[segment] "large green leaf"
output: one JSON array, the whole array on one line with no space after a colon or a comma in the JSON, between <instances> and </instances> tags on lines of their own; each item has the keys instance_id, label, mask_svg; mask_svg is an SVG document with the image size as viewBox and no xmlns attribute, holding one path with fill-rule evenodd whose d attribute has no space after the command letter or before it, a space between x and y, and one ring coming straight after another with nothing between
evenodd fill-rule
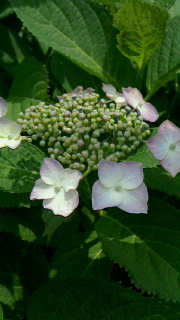
<instances>
[{"instance_id":1,"label":"large green leaf","mask_svg":"<svg viewBox=\"0 0 180 320\"><path fill-rule=\"evenodd\" d=\"M175 73L180 67L180 16L177 16L170 21L169 27L165 37L161 45L151 58L148 66L147 79L146 83L149 93L146 99L149 99L159 88L163 86L169 81L175 78Z\"/></svg>"},{"instance_id":2,"label":"large green leaf","mask_svg":"<svg viewBox=\"0 0 180 320\"><path fill-rule=\"evenodd\" d=\"M149 293L157 294L167 300L180 301L180 250L179 212L172 207L161 201L155 199L150 201L148 215L130 215L116 208L108 210L108 215L101 217L96 226L97 232L103 244L103 247L108 256L114 261L125 267L136 286Z\"/></svg>"},{"instance_id":3,"label":"large green leaf","mask_svg":"<svg viewBox=\"0 0 180 320\"><path fill-rule=\"evenodd\" d=\"M27 98L31 98L43 101L49 101L48 95L47 92L48 86L48 82L47 73L42 63L41 63L33 58L27 58L23 60L23 61L19 66L17 70L16 76L12 85L9 96L9 98L10 102L12 98L23 98L21 97Z\"/></svg>"},{"instance_id":4,"label":"large green leaf","mask_svg":"<svg viewBox=\"0 0 180 320\"><path fill-rule=\"evenodd\" d=\"M174 16L180 15L180 1L178 0L176 0L175 3L169 11L169 12L171 16L172 17L176 17Z\"/></svg>"},{"instance_id":5,"label":"large green leaf","mask_svg":"<svg viewBox=\"0 0 180 320\"><path fill-rule=\"evenodd\" d=\"M19 147L14 150L7 147L0 149L0 190L15 193L26 193L31 191L34 185L35 180L39 178L39 170L41 165L44 158L44 155L42 151L30 143L22 142Z\"/></svg>"},{"instance_id":6,"label":"large green leaf","mask_svg":"<svg viewBox=\"0 0 180 320\"><path fill-rule=\"evenodd\" d=\"M41 41L54 49L88 72L98 77L102 80L113 84L117 87L135 84L135 74L131 63L119 53L116 47L116 31L112 26L112 22L107 12L99 5L90 1L78 0L55 0L51 1L45 0L11 0L15 11L26 27Z\"/></svg>"},{"instance_id":7,"label":"large green leaf","mask_svg":"<svg viewBox=\"0 0 180 320\"><path fill-rule=\"evenodd\" d=\"M127 289L120 287L120 285L116 283L110 283L106 281L89 279L67 279L62 281L52 281L48 284L38 289L31 297L28 312L28 320L55 320L59 319L64 320L143 320L178 320L178 311L177 306L167 306L163 303L155 300L142 297L140 293L135 293Z\"/></svg>"},{"instance_id":8,"label":"large green leaf","mask_svg":"<svg viewBox=\"0 0 180 320\"><path fill-rule=\"evenodd\" d=\"M54 257L52 265L51 275L52 279L54 276L58 279L72 278L85 277L109 278L110 271L112 267L112 264L103 252L101 243L98 238L97 234L94 230L93 232L82 232L71 237L63 241L57 251Z\"/></svg>"},{"instance_id":9,"label":"large green leaf","mask_svg":"<svg viewBox=\"0 0 180 320\"><path fill-rule=\"evenodd\" d=\"M174 195L180 198L180 174L179 174L174 178L166 171L163 168L159 167L157 168L148 169L144 170L145 180L146 185L152 189L168 193L170 195Z\"/></svg>"},{"instance_id":10,"label":"large green leaf","mask_svg":"<svg viewBox=\"0 0 180 320\"><path fill-rule=\"evenodd\" d=\"M164 9L139 0L126 0L119 10L115 16L114 22L116 27L121 33L117 36L118 47L122 54L129 58L137 63L139 69L143 69L150 57L159 46L162 41L164 37L167 26L168 20L168 12Z\"/></svg>"}]
</instances>

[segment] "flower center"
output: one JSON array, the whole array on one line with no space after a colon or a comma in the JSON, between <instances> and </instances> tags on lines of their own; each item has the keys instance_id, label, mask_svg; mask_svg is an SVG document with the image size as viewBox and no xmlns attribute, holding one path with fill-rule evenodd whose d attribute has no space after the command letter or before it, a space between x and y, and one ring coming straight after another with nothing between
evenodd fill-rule
<instances>
[{"instance_id":1,"label":"flower center","mask_svg":"<svg viewBox=\"0 0 180 320\"><path fill-rule=\"evenodd\" d=\"M140 108L144 105L142 103L138 103L137 106L139 108Z\"/></svg>"},{"instance_id":2,"label":"flower center","mask_svg":"<svg viewBox=\"0 0 180 320\"><path fill-rule=\"evenodd\" d=\"M121 190L121 186L116 186L115 189L115 191L119 192Z\"/></svg>"},{"instance_id":3,"label":"flower center","mask_svg":"<svg viewBox=\"0 0 180 320\"><path fill-rule=\"evenodd\" d=\"M14 137L10 136L12 135L8 135L7 139L10 140Z\"/></svg>"},{"instance_id":4,"label":"flower center","mask_svg":"<svg viewBox=\"0 0 180 320\"><path fill-rule=\"evenodd\" d=\"M170 150L174 150L176 148L176 144L172 144L174 143L170 144L169 149Z\"/></svg>"},{"instance_id":5,"label":"flower center","mask_svg":"<svg viewBox=\"0 0 180 320\"><path fill-rule=\"evenodd\" d=\"M56 191L59 191L62 187L60 185L56 185L55 188Z\"/></svg>"}]
</instances>

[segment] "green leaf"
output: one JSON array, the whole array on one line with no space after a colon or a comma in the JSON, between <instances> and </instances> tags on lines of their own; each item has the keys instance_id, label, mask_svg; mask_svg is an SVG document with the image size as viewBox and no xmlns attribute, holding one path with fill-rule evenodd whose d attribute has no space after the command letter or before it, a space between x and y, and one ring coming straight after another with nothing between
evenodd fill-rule
<instances>
[{"instance_id":1,"label":"green leaf","mask_svg":"<svg viewBox=\"0 0 180 320\"><path fill-rule=\"evenodd\" d=\"M149 99L159 88L163 86L168 82L175 78L175 73L180 67L180 53L179 55L180 49L180 15L170 21L169 27L165 37L161 45L151 58L148 67L146 84L149 92L146 98Z\"/></svg>"},{"instance_id":2,"label":"green leaf","mask_svg":"<svg viewBox=\"0 0 180 320\"><path fill-rule=\"evenodd\" d=\"M49 98L47 93L48 87L48 82L47 73L43 64L39 62L33 58L27 58L23 60L23 61L19 66L17 70L16 76L12 85L9 96L9 101L13 101L12 100L13 97L18 98L31 98L47 102L49 102Z\"/></svg>"},{"instance_id":3,"label":"green leaf","mask_svg":"<svg viewBox=\"0 0 180 320\"><path fill-rule=\"evenodd\" d=\"M116 31L112 26L112 22L106 10L97 4L91 1L77 0L54 0L49 2L41 0L12 0L12 4L16 13L30 32L38 38L38 40L65 56L74 63L91 74L96 76L105 82L109 82L117 87L134 85L136 80L135 71L131 63L119 53L116 47Z\"/></svg>"},{"instance_id":4,"label":"green leaf","mask_svg":"<svg viewBox=\"0 0 180 320\"><path fill-rule=\"evenodd\" d=\"M10 208L21 207L25 207L29 208L32 203L30 200L29 194L25 193L18 194L6 192L4 192L0 190L0 208Z\"/></svg>"},{"instance_id":5,"label":"green leaf","mask_svg":"<svg viewBox=\"0 0 180 320\"><path fill-rule=\"evenodd\" d=\"M28 320L54 320L58 319L65 320L75 320L84 319L101 320L160 320L178 320L178 310L177 306L173 306L169 307L157 300L142 297L140 293L135 293L127 289L123 288L118 284L96 279L67 279L62 281L52 281L48 284L38 289L31 297L28 312Z\"/></svg>"},{"instance_id":6,"label":"green leaf","mask_svg":"<svg viewBox=\"0 0 180 320\"><path fill-rule=\"evenodd\" d=\"M178 15L180 15L180 4L179 0L176 0L175 4L173 6L169 11L170 14L172 18Z\"/></svg>"},{"instance_id":7,"label":"green leaf","mask_svg":"<svg viewBox=\"0 0 180 320\"><path fill-rule=\"evenodd\" d=\"M139 0L127 0L120 8L115 16L114 21L115 27L121 32L117 37L118 47L122 54L137 63L139 69L143 69L149 59L156 49L158 48L164 37L167 26L168 20L168 12L164 9Z\"/></svg>"},{"instance_id":8,"label":"green leaf","mask_svg":"<svg viewBox=\"0 0 180 320\"><path fill-rule=\"evenodd\" d=\"M148 2L152 4L159 5L161 7L167 8L168 9L172 7L175 3L176 0L141 0L141 2Z\"/></svg>"},{"instance_id":9,"label":"green leaf","mask_svg":"<svg viewBox=\"0 0 180 320\"><path fill-rule=\"evenodd\" d=\"M77 86L81 85L85 89L89 87L92 87L97 93L102 87L102 83L100 79L94 76L93 76L76 65L66 58L61 55L57 53L56 53L52 56L51 61L51 70L58 83L61 84L66 91L69 92L73 91Z\"/></svg>"},{"instance_id":10,"label":"green leaf","mask_svg":"<svg viewBox=\"0 0 180 320\"><path fill-rule=\"evenodd\" d=\"M14 305L15 300L12 294L9 289L5 286L0 284L0 302L4 304L9 306L12 310Z\"/></svg>"},{"instance_id":11,"label":"green leaf","mask_svg":"<svg viewBox=\"0 0 180 320\"><path fill-rule=\"evenodd\" d=\"M106 257L103 252L101 243L99 240L95 231L90 232L82 232L73 236L69 238L64 240L61 245L56 252L52 263L50 277L58 279L72 278L83 277L87 277L108 278L112 267L112 263Z\"/></svg>"},{"instance_id":12,"label":"green leaf","mask_svg":"<svg viewBox=\"0 0 180 320\"><path fill-rule=\"evenodd\" d=\"M147 215L130 215L115 208L108 210L108 215L101 217L96 226L97 232L103 244L103 248L109 257L127 270L132 280L138 288L151 294L157 294L163 299L175 301L180 301L180 289L179 285L180 281L180 241L179 218L179 212L164 202L154 199L149 202L149 209Z\"/></svg>"},{"instance_id":13,"label":"green leaf","mask_svg":"<svg viewBox=\"0 0 180 320\"><path fill-rule=\"evenodd\" d=\"M145 179L144 180L146 185L151 188L162 192L166 192L167 194L177 196L179 199L180 197L180 174L179 174L174 178L166 171L163 168L159 167L157 168L149 169L145 169L144 172Z\"/></svg>"},{"instance_id":14,"label":"green leaf","mask_svg":"<svg viewBox=\"0 0 180 320\"><path fill-rule=\"evenodd\" d=\"M14 150L7 147L0 149L0 190L13 193L27 193L31 191L34 185L35 180L39 178L40 173L39 172L40 167L44 158L44 154L41 150L27 142L22 142L19 147Z\"/></svg>"}]
</instances>

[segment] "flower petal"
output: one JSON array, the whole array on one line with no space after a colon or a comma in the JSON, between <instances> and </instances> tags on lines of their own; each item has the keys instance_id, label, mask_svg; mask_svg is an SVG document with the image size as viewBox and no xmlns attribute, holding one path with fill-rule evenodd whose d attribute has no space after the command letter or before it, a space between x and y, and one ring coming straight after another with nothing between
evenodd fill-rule
<instances>
[{"instance_id":1,"label":"flower petal","mask_svg":"<svg viewBox=\"0 0 180 320\"><path fill-rule=\"evenodd\" d=\"M117 186L120 180L121 180L122 174L121 163L117 163L110 161L102 161L99 163L98 176L99 174L99 179L101 183L104 187L109 188Z\"/></svg>"},{"instance_id":2,"label":"flower petal","mask_svg":"<svg viewBox=\"0 0 180 320\"><path fill-rule=\"evenodd\" d=\"M139 114L141 115L143 119L150 122L154 122L158 119L159 115L156 109L153 105L148 102L145 102L144 100L144 104L140 105L142 104L137 105L137 109Z\"/></svg>"},{"instance_id":3,"label":"flower petal","mask_svg":"<svg viewBox=\"0 0 180 320\"><path fill-rule=\"evenodd\" d=\"M63 172L64 170L62 166L57 160L49 158L45 158L42 164L40 171L41 177L44 182L49 185L58 185L60 184L62 179L63 179Z\"/></svg>"},{"instance_id":4,"label":"flower petal","mask_svg":"<svg viewBox=\"0 0 180 320\"><path fill-rule=\"evenodd\" d=\"M169 144L165 138L164 135L160 134L157 134L151 139L150 140L147 144L148 148L153 155L156 159L161 160L165 158L168 152L169 148Z\"/></svg>"},{"instance_id":5,"label":"flower petal","mask_svg":"<svg viewBox=\"0 0 180 320\"><path fill-rule=\"evenodd\" d=\"M8 138L10 135L12 138L16 138L20 135L21 129L21 125L14 122L8 119L4 118L0 118L0 137Z\"/></svg>"},{"instance_id":6,"label":"flower petal","mask_svg":"<svg viewBox=\"0 0 180 320\"><path fill-rule=\"evenodd\" d=\"M161 161L160 162L161 166L166 170L174 177L180 172L180 143L179 141L176 145L176 148L173 150L169 150L168 154L167 154L166 158Z\"/></svg>"},{"instance_id":7,"label":"flower petal","mask_svg":"<svg viewBox=\"0 0 180 320\"><path fill-rule=\"evenodd\" d=\"M115 188L106 188L102 185L100 181L99 180L95 182L92 188L92 206L94 210L100 210L108 207L112 207L120 205L121 201L121 194L120 192L115 190Z\"/></svg>"},{"instance_id":8,"label":"flower petal","mask_svg":"<svg viewBox=\"0 0 180 320\"><path fill-rule=\"evenodd\" d=\"M136 110L136 108L139 103L144 104L143 96L142 95L138 89L137 88L133 88L130 87L126 88L122 88L122 91L125 98L129 106L131 106L135 108Z\"/></svg>"},{"instance_id":9,"label":"flower petal","mask_svg":"<svg viewBox=\"0 0 180 320\"><path fill-rule=\"evenodd\" d=\"M4 99L0 97L0 118L4 116L6 114L8 107Z\"/></svg>"},{"instance_id":10,"label":"flower petal","mask_svg":"<svg viewBox=\"0 0 180 320\"><path fill-rule=\"evenodd\" d=\"M4 139L4 146L7 147L8 147L14 150L15 149L20 145L22 138L22 136L19 136L18 139L10 139L10 140L6 138L2 138ZM1 141L1 137L0 139Z\"/></svg>"},{"instance_id":11,"label":"flower petal","mask_svg":"<svg viewBox=\"0 0 180 320\"><path fill-rule=\"evenodd\" d=\"M175 143L180 140L180 128L179 128L174 124L170 121L168 120L164 121L160 126L158 132L159 133L163 134L170 144L173 143Z\"/></svg>"},{"instance_id":12,"label":"flower petal","mask_svg":"<svg viewBox=\"0 0 180 320\"><path fill-rule=\"evenodd\" d=\"M53 186L50 186L43 182L44 181L40 178L41 179L36 180L35 185L32 190L32 191L30 195L30 200L32 200L39 199L37 200L44 199L48 199L53 198L56 194L55 190Z\"/></svg>"},{"instance_id":13,"label":"flower petal","mask_svg":"<svg viewBox=\"0 0 180 320\"><path fill-rule=\"evenodd\" d=\"M79 199L78 192L75 190L71 190L67 192L66 193L63 189L63 187L56 195L55 197L51 199L43 200L43 206L44 208L52 210L55 215L60 215L66 217L70 215L78 205L79 203Z\"/></svg>"},{"instance_id":14,"label":"flower petal","mask_svg":"<svg viewBox=\"0 0 180 320\"><path fill-rule=\"evenodd\" d=\"M147 189L144 183L142 183L139 187L133 190L127 190L123 189L121 196L122 198L122 203L117 207L129 213L139 214L137 213L147 213L147 209L148 195Z\"/></svg>"},{"instance_id":15,"label":"flower petal","mask_svg":"<svg viewBox=\"0 0 180 320\"><path fill-rule=\"evenodd\" d=\"M138 187L142 184L144 176L143 173L143 169L141 163L137 162L121 162L119 165L121 166L121 170L122 174L121 175L121 179L119 183L120 188L121 187L129 190L134 189Z\"/></svg>"},{"instance_id":16,"label":"flower petal","mask_svg":"<svg viewBox=\"0 0 180 320\"><path fill-rule=\"evenodd\" d=\"M61 184L66 192L67 192L72 189L76 189L78 186L80 179L82 179L83 175L78 170L74 170L67 168L68 169L64 169L63 176L62 181L61 179Z\"/></svg>"},{"instance_id":17,"label":"flower petal","mask_svg":"<svg viewBox=\"0 0 180 320\"><path fill-rule=\"evenodd\" d=\"M116 93L116 91L115 87L109 84L107 84L103 83L102 88L102 90L106 93L107 97L109 94L112 98Z\"/></svg>"}]
</instances>

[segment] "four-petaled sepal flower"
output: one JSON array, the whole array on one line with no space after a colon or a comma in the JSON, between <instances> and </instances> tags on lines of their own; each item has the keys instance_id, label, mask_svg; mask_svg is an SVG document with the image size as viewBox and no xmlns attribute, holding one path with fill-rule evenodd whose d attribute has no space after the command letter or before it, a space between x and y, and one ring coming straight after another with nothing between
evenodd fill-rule
<instances>
[{"instance_id":1,"label":"four-petaled sepal flower","mask_svg":"<svg viewBox=\"0 0 180 320\"><path fill-rule=\"evenodd\" d=\"M99 171L98 169L99 180L94 183L92 191L92 205L94 210L100 210L106 208L115 206L129 213L147 213L147 206L148 196L147 189L143 181L143 172L142 165L137 162L125 162L117 163L110 161L101 161L99 164Z\"/></svg>"},{"instance_id":2,"label":"four-petaled sepal flower","mask_svg":"<svg viewBox=\"0 0 180 320\"><path fill-rule=\"evenodd\" d=\"M114 102L124 106L128 105L127 104L127 103L123 95L123 94L120 93L116 91L115 87L111 86L113 85L108 85L103 83L102 89L106 94L107 97L114 101Z\"/></svg>"},{"instance_id":3,"label":"four-petaled sepal flower","mask_svg":"<svg viewBox=\"0 0 180 320\"><path fill-rule=\"evenodd\" d=\"M21 134L20 136L21 129L21 125L11 121L11 120L4 118L0 118L0 148L7 147L14 149L18 147L21 142L22 138Z\"/></svg>"},{"instance_id":4,"label":"four-petaled sepal flower","mask_svg":"<svg viewBox=\"0 0 180 320\"><path fill-rule=\"evenodd\" d=\"M155 122L158 118L159 116L157 111L153 105L151 103L144 101L143 97L139 90L137 88L133 88L129 87L127 88L122 88L123 95L127 102L127 104L137 110L140 116L141 115L144 120L151 122Z\"/></svg>"},{"instance_id":5,"label":"four-petaled sepal flower","mask_svg":"<svg viewBox=\"0 0 180 320\"><path fill-rule=\"evenodd\" d=\"M52 210L55 215L60 215L66 217L70 215L79 204L79 198L77 190L75 190L78 186L79 182L83 175L77 170L72 170L68 168L64 169L61 164L57 161L53 159L49 158L45 158L42 164L40 171L41 178L36 181L33 189L30 196L31 200L39 199L43 200L43 206L44 208Z\"/></svg>"},{"instance_id":6,"label":"four-petaled sepal flower","mask_svg":"<svg viewBox=\"0 0 180 320\"><path fill-rule=\"evenodd\" d=\"M148 147L150 151L156 159L160 160L160 163L163 168L169 172L172 176L173 177L175 177L178 172L180 172L180 128L179 128L174 124L168 120L165 120L160 126L158 130L158 134L153 137L147 144Z\"/></svg>"}]
</instances>

